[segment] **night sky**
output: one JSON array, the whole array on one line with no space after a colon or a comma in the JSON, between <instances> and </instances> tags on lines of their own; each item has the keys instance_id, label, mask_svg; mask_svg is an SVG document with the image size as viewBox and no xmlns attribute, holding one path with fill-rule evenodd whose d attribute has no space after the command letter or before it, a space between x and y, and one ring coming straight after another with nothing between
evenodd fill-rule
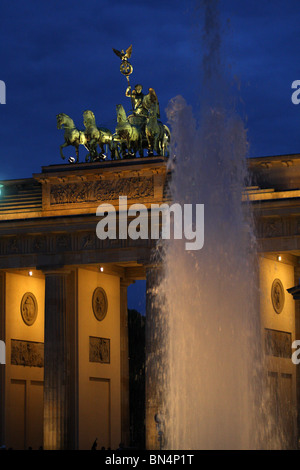
<instances>
[{"instance_id":1,"label":"night sky","mask_svg":"<svg viewBox=\"0 0 300 470\"><path fill-rule=\"evenodd\" d=\"M63 142L63 131L56 128L56 114L63 112L72 117L77 127L83 129L82 113L87 109L94 110L97 126L105 126L114 131L116 123L116 104L120 103L130 112L130 100L125 97L126 79L119 71L120 60L111 49L127 49L132 43L133 51L130 61L134 69L130 79L131 84L141 83L146 93L151 86L159 98L162 121L167 122L165 110L170 100L177 95L182 95L191 106L198 101L202 52L201 33L202 21L200 1L156 0L145 2L133 0L92 0L78 1L12 0L1 2L0 17L1 27L0 66L0 79L6 83L6 104L0 106L0 149L1 161L0 180L31 177L32 173L38 173L42 166L62 163L58 148ZM258 0L220 0L219 6L222 29L222 57L227 73L238 86L239 110L248 130L249 157L299 153L300 149L300 105L294 105L291 100L293 80L300 80L300 0L272 0L265 2ZM80 146L80 157L83 162L87 151ZM68 156L74 155L74 149L70 147L63 152Z\"/></svg>"}]
</instances>

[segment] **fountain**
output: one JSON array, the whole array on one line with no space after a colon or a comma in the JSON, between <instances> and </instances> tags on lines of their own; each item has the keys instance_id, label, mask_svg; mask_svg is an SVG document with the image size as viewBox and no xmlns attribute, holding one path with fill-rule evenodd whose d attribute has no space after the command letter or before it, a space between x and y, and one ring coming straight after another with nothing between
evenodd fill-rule
<instances>
[{"instance_id":1,"label":"fountain","mask_svg":"<svg viewBox=\"0 0 300 470\"><path fill-rule=\"evenodd\" d=\"M160 314L156 333L162 349L162 361L159 365L158 388L160 419L162 423L158 432L163 433L165 449L244 449L264 448L281 445L269 444L270 420L264 414L265 401L262 374L261 340L256 259L256 245L250 206L244 196L245 183L248 179L246 160L248 149L246 132L243 122L231 106L220 57L220 38L217 11L217 1L202 1L205 13L204 42L207 52L204 56L201 113L197 121L183 98L179 95L170 102L167 113L172 130L173 152L176 156L170 189L173 202L205 205L205 239L203 249L196 251L185 251L185 240L162 240L163 276L156 293Z\"/></svg>"}]
</instances>

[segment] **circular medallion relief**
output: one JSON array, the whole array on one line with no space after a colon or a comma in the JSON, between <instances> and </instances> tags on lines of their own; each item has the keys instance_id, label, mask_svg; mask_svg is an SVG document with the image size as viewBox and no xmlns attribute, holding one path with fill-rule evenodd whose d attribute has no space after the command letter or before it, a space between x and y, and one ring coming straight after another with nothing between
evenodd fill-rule
<instances>
[{"instance_id":1,"label":"circular medallion relief","mask_svg":"<svg viewBox=\"0 0 300 470\"><path fill-rule=\"evenodd\" d=\"M33 325L36 319L38 311L38 306L37 301L35 297L31 292L28 292L23 295L21 302L21 307L20 307L22 318L25 324L29 326Z\"/></svg>"},{"instance_id":2,"label":"circular medallion relief","mask_svg":"<svg viewBox=\"0 0 300 470\"><path fill-rule=\"evenodd\" d=\"M93 294L92 301L92 306L94 314L96 318L96 319L100 321L104 319L107 313L108 307L108 302L106 294L103 288L99 287L97 288L96 288Z\"/></svg>"},{"instance_id":3,"label":"circular medallion relief","mask_svg":"<svg viewBox=\"0 0 300 470\"><path fill-rule=\"evenodd\" d=\"M278 315L282 311L284 304L285 298L283 285L279 279L275 279L273 282L271 290L271 294L272 302L274 309Z\"/></svg>"}]
</instances>

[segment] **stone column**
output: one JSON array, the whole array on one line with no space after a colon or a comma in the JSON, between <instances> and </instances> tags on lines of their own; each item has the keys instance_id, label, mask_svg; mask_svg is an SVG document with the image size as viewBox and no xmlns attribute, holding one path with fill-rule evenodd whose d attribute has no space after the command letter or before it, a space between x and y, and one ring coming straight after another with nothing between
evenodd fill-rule
<instances>
[{"instance_id":1,"label":"stone column","mask_svg":"<svg viewBox=\"0 0 300 470\"><path fill-rule=\"evenodd\" d=\"M67 330L66 326L67 322L67 279L68 273L61 270L45 272L45 326L44 349L44 450L65 450L68 446L68 365Z\"/></svg>"},{"instance_id":2,"label":"stone column","mask_svg":"<svg viewBox=\"0 0 300 470\"><path fill-rule=\"evenodd\" d=\"M121 440L125 447L130 445L130 424L129 381L129 356L128 333L128 317L127 294L127 288L132 282L122 278L120 281L120 346L121 378Z\"/></svg>"},{"instance_id":3,"label":"stone column","mask_svg":"<svg viewBox=\"0 0 300 470\"><path fill-rule=\"evenodd\" d=\"M5 364L1 363L0 366L0 445L5 445L5 368ZM5 328L5 301L6 281L6 277L4 272L0 272L0 340L5 343L6 339Z\"/></svg>"},{"instance_id":4,"label":"stone column","mask_svg":"<svg viewBox=\"0 0 300 470\"><path fill-rule=\"evenodd\" d=\"M146 383L146 448L149 450L159 450L162 444L159 440L159 432L158 423L155 422L155 417L157 414L161 415L162 397L163 384L161 375L163 332L158 324L159 316L159 301L157 298L157 287L159 284L162 273L161 267L156 267L152 266L146 268L146 375L145 379Z\"/></svg>"},{"instance_id":5,"label":"stone column","mask_svg":"<svg viewBox=\"0 0 300 470\"><path fill-rule=\"evenodd\" d=\"M296 365L296 389L297 413L296 436L299 449L300 439L300 365ZM300 339L300 300L295 300L295 338L296 340ZM295 286L300 284L300 266L295 266L294 270L295 280ZM297 260L300 260L299 256Z\"/></svg>"}]
</instances>

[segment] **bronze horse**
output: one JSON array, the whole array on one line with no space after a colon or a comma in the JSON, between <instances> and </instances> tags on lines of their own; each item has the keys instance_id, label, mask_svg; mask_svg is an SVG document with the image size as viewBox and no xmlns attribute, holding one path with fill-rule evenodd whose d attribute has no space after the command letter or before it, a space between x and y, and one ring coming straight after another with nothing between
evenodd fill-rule
<instances>
[{"instance_id":1,"label":"bronze horse","mask_svg":"<svg viewBox=\"0 0 300 470\"><path fill-rule=\"evenodd\" d=\"M169 152L170 132L167 126L157 119L159 113L159 109L157 103L154 103L149 107L147 121L146 119L145 133L148 145L148 155L152 157L155 151L157 155L168 156Z\"/></svg>"},{"instance_id":2,"label":"bronze horse","mask_svg":"<svg viewBox=\"0 0 300 470\"><path fill-rule=\"evenodd\" d=\"M117 126L115 130L114 139L120 142L122 155L124 157L135 157L138 151L141 157L143 157L143 137L141 128L137 126L130 123L127 117L123 106L120 104L116 106L117 116Z\"/></svg>"},{"instance_id":3,"label":"bronze horse","mask_svg":"<svg viewBox=\"0 0 300 470\"><path fill-rule=\"evenodd\" d=\"M65 159L62 149L66 147L71 145L75 147L76 153L76 162L79 163L79 145L84 145L86 149L87 140L85 135L83 131L78 130L75 125L73 120L67 115L63 113L61 113L56 116L57 120L57 128L65 130L64 136L65 142L60 146L60 150L61 158Z\"/></svg>"},{"instance_id":4,"label":"bronze horse","mask_svg":"<svg viewBox=\"0 0 300 470\"><path fill-rule=\"evenodd\" d=\"M85 134L87 141L87 147L89 151L86 157L86 161L91 160L89 161L103 160L106 158L104 149L104 145L108 145L111 155L111 159L119 158L118 151L113 138L112 132L108 129L103 127L99 127L99 129L96 125L95 116L93 112L88 110L83 113L83 117L85 128ZM101 150L101 154L99 156L97 149L98 144Z\"/></svg>"}]
</instances>

